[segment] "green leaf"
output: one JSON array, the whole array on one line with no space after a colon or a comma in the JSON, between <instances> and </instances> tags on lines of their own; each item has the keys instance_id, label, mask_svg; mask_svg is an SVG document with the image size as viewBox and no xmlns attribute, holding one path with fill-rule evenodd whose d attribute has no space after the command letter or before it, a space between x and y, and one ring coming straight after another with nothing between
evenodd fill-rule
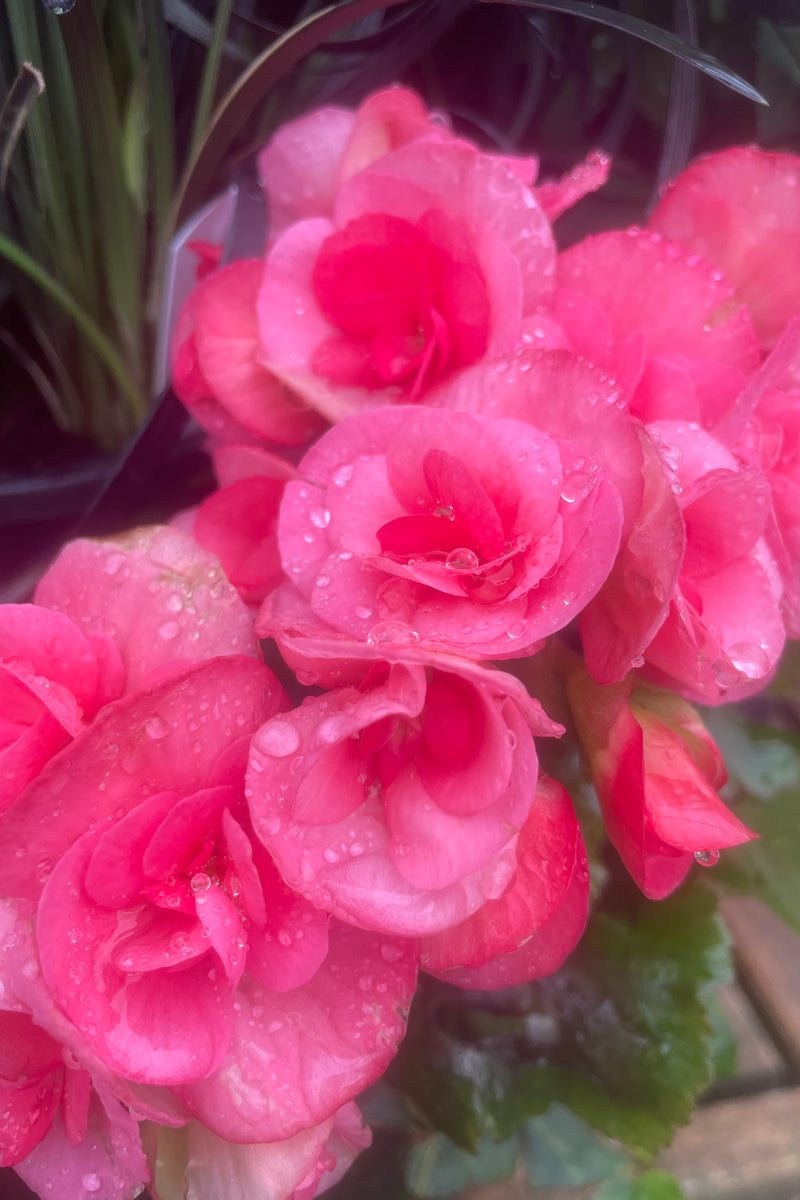
<instances>
[{"instance_id":1,"label":"green leaf","mask_svg":"<svg viewBox=\"0 0 800 1200\"><path fill-rule=\"evenodd\" d=\"M521 1141L524 1148L530 1182L537 1187L574 1187L613 1179L624 1174L629 1162L627 1155L599 1136L562 1104L554 1104L543 1114L530 1120L522 1131Z\"/></svg>"},{"instance_id":2,"label":"green leaf","mask_svg":"<svg viewBox=\"0 0 800 1200\"><path fill-rule=\"evenodd\" d=\"M514 1174L519 1140L515 1136L499 1144L486 1137L479 1141L474 1154L463 1151L444 1135L434 1134L415 1146L409 1155L406 1168L406 1185L414 1195L425 1198L445 1197L459 1194L468 1186L508 1179Z\"/></svg>"},{"instance_id":3,"label":"green leaf","mask_svg":"<svg viewBox=\"0 0 800 1200\"><path fill-rule=\"evenodd\" d=\"M676 1127L689 1121L695 1097L713 1080L706 1001L714 988L731 974L728 938L717 916L714 895L695 880L659 904L644 899L629 882L621 882L592 917L582 943L560 971L538 983L496 994L462 993L429 980L421 984L413 1007L409 1037L390 1071L392 1082L410 1098L422 1119L467 1150L474 1150L484 1135L502 1141L558 1101L595 1129L647 1158L670 1141Z\"/></svg>"},{"instance_id":4,"label":"green leaf","mask_svg":"<svg viewBox=\"0 0 800 1200\"><path fill-rule=\"evenodd\" d=\"M757 896L771 907L786 922L800 931L800 888L797 875L797 864L800 859L800 736L755 723L736 710L730 709L722 713L705 713L704 717L723 754L730 776L729 790L736 802L736 813L745 824L759 835L758 840L724 851L713 875L714 882L728 890Z\"/></svg>"},{"instance_id":5,"label":"green leaf","mask_svg":"<svg viewBox=\"0 0 800 1200\"><path fill-rule=\"evenodd\" d=\"M731 973L728 941L710 893L694 881L666 900L654 904L629 890L619 898L617 909L596 914L582 943L564 970L539 985L544 998L559 1021L563 1046L546 1067L530 1067L521 1074L510 1102L516 1108L528 1098L538 1103L546 1089L599 1131L630 1146L637 1154L650 1155L669 1142L676 1127L688 1121L696 1096L711 1082L710 1029L705 1009L705 996Z\"/></svg>"},{"instance_id":6,"label":"green leaf","mask_svg":"<svg viewBox=\"0 0 800 1200\"><path fill-rule=\"evenodd\" d=\"M660 1170L652 1170L634 1180L609 1182L595 1194L595 1200L686 1200L677 1180L667 1172Z\"/></svg>"}]
</instances>

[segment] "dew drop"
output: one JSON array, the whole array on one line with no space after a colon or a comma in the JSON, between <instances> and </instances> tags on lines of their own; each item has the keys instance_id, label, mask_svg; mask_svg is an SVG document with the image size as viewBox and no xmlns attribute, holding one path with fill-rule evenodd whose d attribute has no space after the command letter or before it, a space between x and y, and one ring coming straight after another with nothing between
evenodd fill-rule
<instances>
[{"instance_id":1,"label":"dew drop","mask_svg":"<svg viewBox=\"0 0 800 1200\"><path fill-rule=\"evenodd\" d=\"M354 468L352 464L343 464L334 471L331 478L334 485L341 488L346 486L352 478L354 472Z\"/></svg>"},{"instance_id":2,"label":"dew drop","mask_svg":"<svg viewBox=\"0 0 800 1200\"><path fill-rule=\"evenodd\" d=\"M183 599L179 594L173 593L167 598L166 605L170 612L177 613L183 609Z\"/></svg>"},{"instance_id":3,"label":"dew drop","mask_svg":"<svg viewBox=\"0 0 800 1200\"><path fill-rule=\"evenodd\" d=\"M157 715L148 719L145 723L144 727L148 737L154 740L159 740L167 736L170 727L164 719Z\"/></svg>"},{"instance_id":4,"label":"dew drop","mask_svg":"<svg viewBox=\"0 0 800 1200\"><path fill-rule=\"evenodd\" d=\"M253 741L254 748L271 757L280 758L294 753L300 745L300 735L295 726L285 721L274 719L263 726L255 735Z\"/></svg>"},{"instance_id":5,"label":"dew drop","mask_svg":"<svg viewBox=\"0 0 800 1200\"><path fill-rule=\"evenodd\" d=\"M459 572L472 572L481 564L477 554L469 548L465 548L461 547L453 550L446 555L445 564L448 569Z\"/></svg>"},{"instance_id":6,"label":"dew drop","mask_svg":"<svg viewBox=\"0 0 800 1200\"><path fill-rule=\"evenodd\" d=\"M316 527L322 529L326 528L330 524L331 515L330 511L322 507L316 506L311 508L309 515L312 524Z\"/></svg>"},{"instance_id":7,"label":"dew drop","mask_svg":"<svg viewBox=\"0 0 800 1200\"><path fill-rule=\"evenodd\" d=\"M179 625L174 621L166 621L158 629L158 633L161 638L165 640L171 640L178 636L179 630Z\"/></svg>"},{"instance_id":8,"label":"dew drop","mask_svg":"<svg viewBox=\"0 0 800 1200\"><path fill-rule=\"evenodd\" d=\"M192 877L190 881L190 887L194 893L208 891L211 886L211 880L208 874L204 872L197 872Z\"/></svg>"},{"instance_id":9,"label":"dew drop","mask_svg":"<svg viewBox=\"0 0 800 1200\"><path fill-rule=\"evenodd\" d=\"M90 1193L95 1193L100 1190L101 1184L99 1177L95 1173L90 1173L83 1176L81 1182L83 1188Z\"/></svg>"},{"instance_id":10,"label":"dew drop","mask_svg":"<svg viewBox=\"0 0 800 1200\"><path fill-rule=\"evenodd\" d=\"M711 867L717 864L720 858L720 851L717 849L707 849L705 850L698 850L694 852L694 858L698 865L705 867Z\"/></svg>"},{"instance_id":11,"label":"dew drop","mask_svg":"<svg viewBox=\"0 0 800 1200\"><path fill-rule=\"evenodd\" d=\"M387 645L409 645L418 643L420 639L419 633L401 621L389 620L377 623L369 632L367 641L370 646Z\"/></svg>"}]
</instances>

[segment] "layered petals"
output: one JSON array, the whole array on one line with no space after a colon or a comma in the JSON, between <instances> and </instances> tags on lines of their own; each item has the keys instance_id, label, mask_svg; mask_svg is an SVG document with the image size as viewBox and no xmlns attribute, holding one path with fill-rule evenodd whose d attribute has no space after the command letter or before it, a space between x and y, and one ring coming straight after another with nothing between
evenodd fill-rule
<instances>
[{"instance_id":1,"label":"layered petals","mask_svg":"<svg viewBox=\"0 0 800 1200\"><path fill-rule=\"evenodd\" d=\"M363 928L415 937L455 925L504 889L514 868L515 833L524 825L535 786L537 758L524 711L512 700L516 687L504 687L504 674L474 668L460 675L453 659L449 669L377 662L357 687L341 687L267 723L253 739L247 789L253 824L288 883L315 904ZM537 719L538 731L548 728Z\"/></svg>"},{"instance_id":2,"label":"layered petals","mask_svg":"<svg viewBox=\"0 0 800 1200\"><path fill-rule=\"evenodd\" d=\"M412 639L479 657L509 657L530 651L547 635L564 626L599 589L617 553L622 518L620 497L595 462L522 422L446 411L403 407L362 414L329 431L299 465L304 481L287 485L279 523L279 541L285 573L309 603L321 622L361 640L380 641L386 622L405 624Z\"/></svg>"}]
</instances>

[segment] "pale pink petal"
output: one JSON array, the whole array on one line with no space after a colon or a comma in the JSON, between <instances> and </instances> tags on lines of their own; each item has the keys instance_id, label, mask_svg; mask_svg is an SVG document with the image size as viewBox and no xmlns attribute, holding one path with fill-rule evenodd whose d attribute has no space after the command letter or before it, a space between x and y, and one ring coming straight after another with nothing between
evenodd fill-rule
<instances>
[{"instance_id":1,"label":"pale pink petal","mask_svg":"<svg viewBox=\"0 0 800 1200\"><path fill-rule=\"evenodd\" d=\"M412 945L340 925L331 930L330 952L311 981L289 994L268 991L245 974L237 992L238 1010L228 1058L214 1075L177 1089L186 1106L220 1137L239 1142L279 1141L326 1119L383 1073L404 1033L406 1017L416 979L416 952Z\"/></svg>"},{"instance_id":2,"label":"pale pink petal","mask_svg":"<svg viewBox=\"0 0 800 1200\"><path fill-rule=\"evenodd\" d=\"M291 223L308 218L327 216L331 213L343 155L356 120L355 113L332 107L324 107L283 126L258 154L259 177L268 197L271 238L275 238Z\"/></svg>"},{"instance_id":3,"label":"pale pink petal","mask_svg":"<svg viewBox=\"0 0 800 1200\"><path fill-rule=\"evenodd\" d=\"M67 614L87 633L110 635L119 649L127 674L127 692L132 690L160 670L224 654L258 654L249 611L232 586L224 578L218 560L185 535L174 529L156 526L102 541L84 539L68 543L37 587L36 602Z\"/></svg>"},{"instance_id":4,"label":"pale pink petal","mask_svg":"<svg viewBox=\"0 0 800 1200\"><path fill-rule=\"evenodd\" d=\"M800 310L800 160L795 155L770 153L755 146L731 148L698 160L680 175L653 212L650 226L710 261L723 272L747 307L763 345L771 349L788 320Z\"/></svg>"}]
</instances>

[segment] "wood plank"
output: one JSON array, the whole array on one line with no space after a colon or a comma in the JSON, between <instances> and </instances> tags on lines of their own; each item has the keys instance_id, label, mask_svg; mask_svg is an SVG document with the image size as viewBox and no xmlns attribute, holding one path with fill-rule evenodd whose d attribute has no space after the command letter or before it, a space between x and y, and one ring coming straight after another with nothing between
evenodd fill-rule
<instances>
[{"instance_id":1,"label":"wood plank","mask_svg":"<svg viewBox=\"0 0 800 1200\"><path fill-rule=\"evenodd\" d=\"M712 1098L749 1094L790 1083L787 1064L774 1044L770 1039L747 997L737 982L721 987L715 995L737 1043L737 1070L734 1077L721 1079L711 1086Z\"/></svg>"},{"instance_id":2,"label":"wood plank","mask_svg":"<svg viewBox=\"0 0 800 1200\"><path fill-rule=\"evenodd\" d=\"M753 1097L718 1102L698 1109L690 1125L678 1133L671 1147L660 1156L658 1164L676 1175L680 1180L688 1200L796 1200L800 1192L800 1088L782 1088Z\"/></svg>"},{"instance_id":3,"label":"wood plank","mask_svg":"<svg viewBox=\"0 0 800 1200\"><path fill-rule=\"evenodd\" d=\"M741 982L765 1020L769 1031L774 1034L781 1049L794 1067L800 1068L800 937L785 926L769 908L753 897L738 897L724 900L721 907L723 916L731 934Z\"/></svg>"}]
</instances>

